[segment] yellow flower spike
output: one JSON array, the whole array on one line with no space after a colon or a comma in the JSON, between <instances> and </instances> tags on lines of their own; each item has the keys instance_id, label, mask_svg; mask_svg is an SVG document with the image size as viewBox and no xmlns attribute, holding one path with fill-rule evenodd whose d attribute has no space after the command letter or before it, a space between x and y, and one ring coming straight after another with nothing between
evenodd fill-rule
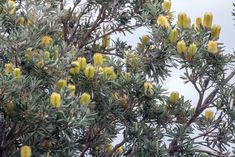
<instances>
[{"instance_id":1,"label":"yellow flower spike","mask_svg":"<svg viewBox=\"0 0 235 157\"><path fill-rule=\"evenodd\" d=\"M141 43L137 43L136 48L139 49L143 49L143 45Z\"/></svg>"},{"instance_id":2,"label":"yellow flower spike","mask_svg":"<svg viewBox=\"0 0 235 157\"><path fill-rule=\"evenodd\" d=\"M104 67L103 70L104 74L108 76L111 76L114 72L113 67Z\"/></svg>"},{"instance_id":3,"label":"yellow flower spike","mask_svg":"<svg viewBox=\"0 0 235 157\"><path fill-rule=\"evenodd\" d=\"M121 154L125 151L124 150L122 146L120 147L118 147L115 152L117 154Z\"/></svg>"},{"instance_id":4,"label":"yellow flower spike","mask_svg":"<svg viewBox=\"0 0 235 157\"><path fill-rule=\"evenodd\" d=\"M14 78L17 79L21 77L21 70L18 68L14 68L13 73Z\"/></svg>"},{"instance_id":5,"label":"yellow flower spike","mask_svg":"<svg viewBox=\"0 0 235 157\"><path fill-rule=\"evenodd\" d=\"M83 93L80 98L80 104L83 105L88 105L91 101L91 97L89 93Z\"/></svg>"},{"instance_id":6,"label":"yellow flower spike","mask_svg":"<svg viewBox=\"0 0 235 157\"><path fill-rule=\"evenodd\" d=\"M51 94L50 101L52 105L52 107L59 108L60 108L61 102L61 97L59 93L54 92Z\"/></svg>"},{"instance_id":7,"label":"yellow flower spike","mask_svg":"<svg viewBox=\"0 0 235 157\"><path fill-rule=\"evenodd\" d=\"M211 13L205 13L204 15L203 22L203 26L206 28L211 28L213 19L213 14Z\"/></svg>"},{"instance_id":8,"label":"yellow flower spike","mask_svg":"<svg viewBox=\"0 0 235 157\"><path fill-rule=\"evenodd\" d=\"M50 59L50 52L49 51L45 51L44 54L44 59L45 61L49 61Z\"/></svg>"},{"instance_id":9,"label":"yellow flower spike","mask_svg":"<svg viewBox=\"0 0 235 157\"><path fill-rule=\"evenodd\" d=\"M187 22L187 16L185 12L180 12L178 15L178 22L177 23L179 27L183 27L184 28L186 26Z\"/></svg>"},{"instance_id":10,"label":"yellow flower spike","mask_svg":"<svg viewBox=\"0 0 235 157\"><path fill-rule=\"evenodd\" d=\"M59 58L59 52L57 50L54 52L53 59L56 60Z\"/></svg>"},{"instance_id":11,"label":"yellow flower spike","mask_svg":"<svg viewBox=\"0 0 235 157\"><path fill-rule=\"evenodd\" d=\"M105 151L107 152L111 152L113 148L112 144L110 143L111 144L106 144L105 147Z\"/></svg>"},{"instance_id":12,"label":"yellow flower spike","mask_svg":"<svg viewBox=\"0 0 235 157\"><path fill-rule=\"evenodd\" d=\"M26 145L25 145L21 147L20 150L20 157L31 157L32 156L32 152L31 147L30 147Z\"/></svg>"},{"instance_id":13,"label":"yellow flower spike","mask_svg":"<svg viewBox=\"0 0 235 157\"><path fill-rule=\"evenodd\" d=\"M16 10L16 3L14 1L10 0L9 0L7 4L8 6L8 11L9 15L11 15L15 14Z\"/></svg>"},{"instance_id":14,"label":"yellow flower spike","mask_svg":"<svg viewBox=\"0 0 235 157\"><path fill-rule=\"evenodd\" d=\"M172 31L171 29L170 36L170 38L169 36L171 43L176 43L178 39L179 34L177 29L175 27Z\"/></svg>"},{"instance_id":15,"label":"yellow flower spike","mask_svg":"<svg viewBox=\"0 0 235 157\"><path fill-rule=\"evenodd\" d=\"M169 23L167 18L165 16L161 15L157 17L157 25L159 25L165 28L168 28L169 27Z\"/></svg>"},{"instance_id":16,"label":"yellow flower spike","mask_svg":"<svg viewBox=\"0 0 235 157\"><path fill-rule=\"evenodd\" d=\"M204 115L207 121L208 120L212 120L214 115L214 112L212 110L208 109L205 111L205 115Z\"/></svg>"},{"instance_id":17,"label":"yellow flower spike","mask_svg":"<svg viewBox=\"0 0 235 157\"><path fill-rule=\"evenodd\" d=\"M67 80L61 79L57 82L57 87L60 89L64 88L64 86L65 88L67 84Z\"/></svg>"},{"instance_id":18,"label":"yellow flower spike","mask_svg":"<svg viewBox=\"0 0 235 157\"><path fill-rule=\"evenodd\" d=\"M150 82L145 82L144 85L144 89L148 96L152 96L154 94L153 87L152 83Z\"/></svg>"},{"instance_id":19,"label":"yellow flower spike","mask_svg":"<svg viewBox=\"0 0 235 157\"><path fill-rule=\"evenodd\" d=\"M86 58L84 57L80 57L79 56L78 61L80 65L80 69L83 70L86 68L86 63L87 65L86 60Z\"/></svg>"},{"instance_id":20,"label":"yellow flower spike","mask_svg":"<svg viewBox=\"0 0 235 157\"><path fill-rule=\"evenodd\" d=\"M6 74L10 74L13 73L14 70L13 65L12 63L8 63L6 64L5 65L5 72Z\"/></svg>"},{"instance_id":21,"label":"yellow flower spike","mask_svg":"<svg viewBox=\"0 0 235 157\"><path fill-rule=\"evenodd\" d=\"M143 44L147 44L150 40L149 36L147 35L145 35L141 37L141 41Z\"/></svg>"},{"instance_id":22,"label":"yellow flower spike","mask_svg":"<svg viewBox=\"0 0 235 157\"><path fill-rule=\"evenodd\" d=\"M185 42L182 40L178 42L177 45L177 49L178 53L180 53L181 54L186 52L187 48Z\"/></svg>"},{"instance_id":23,"label":"yellow flower spike","mask_svg":"<svg viewBox=\"0 0 235 157\"><path fill-rule=\"evenodd\" d=\"M164 0L163 4L162 2L162 7L163 11L168 11L166 12L170 11L171 7L171 0Z\"/></svg>"},{"instance_id":24,"label":"yellow flower spike","mask_svg":"<svg viewBox=\"0 0 235 157\"><path fill-rule=\"evenodd\" d=\"M197 49L197 45L193 43L189 45L188 51L189 53L192 57L195 56Z\"/></svg>"},{"instance_id":25,"label":"yellow flower spike","mask_svg":"<svg viewBox=\"0 0 235 157\"><path fill-rule=\"evenodd\" d=\"M187 16L186 24L184 28L191 28L191 18Z\"/></svg>"},{"instance_id":26,"label":"yellow flower spike","mask_svg":"<svg viewBox=\"0 0 235 157\"><path fill-rule=\"evenodd\" d=\"M23 26L25 25L25 21L24 17L20 17L18 20L18 23Z\"/></svg>"},{"instance_id":27,"label":"yellow flower spike","mask_svg":"<svg viewBox=\"0 0 235 157\"><path fill-rule=\"evenodd\" d=\"M217 42L215 41L209 41L208 44L208 51L213 54L216 54L218 51Z\"/></svg>"},{"instance_id":28,"label":"yellow flower spike","mask_svg":"<svg viewBox=\"0 0 235 157\"><path fill-rule=\"evenodd\" d=\"M103 37L102 40L102 47L104 48L108 48L110 45L110 37L111 36L107 35Z\"/></svg>"},{"instance_id":29,"label":"yellow flower spike","mask_svg":"<svg viewBox=\"0 0 235 157\"><path fill-rule=\"evenodd\" d=\"M89 79L92 79L94 77L95 71L94 67L93 66L89 64L90 65L87 65L84 71L85 76Z\"/></svg>"},{"instance_id":30,"label":"yellow flower spike","mask_svg":"<svg viewBox=\"0 0 235 157\"><path fill-rule=\"evenodd\" d=\"M14 105L13 101L11 101L7 103L6 110L8 114L11 114L13 112L14 106Z\"/></svg>"},{"instance_id":31,"label":"yellow flower spike","mask_svg":"<svg viewBox=\"0 0 235 157\"><path fill-rule=\"evenodd\" d=\"M211 34L212 38L219 38L221 29L220 25L213 25L211 29Z\"/></svg>"},{"instance_id":32,"label":"yellow flower spike","mask_svg":"<svg viewBox=\"0 0 235 157\"><path fill-rule=\"evenodd\" d=\"M180 97L180 96L179 92L175 91L176 92L172 92L169 97L169 101L172 103L177 103L179 101Z\"/></svg>"},{"instance_id":33,"label":"yellow flower spike","mask_svg":"<svg viewBox=\"0 0 235 157\"><path fill-rule=\"evenodd\" d=\"M69 69L71 70L69 70L72 75L78 74L80 71L80 65L78 61L73 61L71 64L75 67L71 68Z\"/></svg>"},{"instance_id":34,"label":"yellow flower spike","mask_svg":"<svg viewBox=\"0 0 235 157\"><path fill-rule=\"evenodd\" d=\"M70 95L74 96L75 94L76 86L71 84L70 85L69 83L68 88L70 91Z\"/></svg>"},{"instance_id":35,"label":"yellow flower spike","mask_svg":"<svg viewBox=\"0 0 235 157\"><path fill-rule=\"evenodd\" d=\"M41 39L41 44L44 46L48 46L52 44L53 43L53 39L49 36L43 36Z\"/></svg>"},{"instance_id":36,"label":"yellow flower spike","mask_svg":"<svg viewBox=\"0 0 235 157\"><path fill-rule=\"evenodd\" d=\"M201 17L197 17L196 20L196 25L197 29L200 29L202 22L202 18Z\"/></svg>"},{"instance_id":37,"label":"yellow flower spike","mask_svg":"<svg viewBox=\"0 0 235 157\"><path fill-rule=\"evenodd\" d=\"M94 65L102 65L104 61L103 55L100 53L95 53L93 57L94 63Z\"/></svg>"},{"instance_id":38,"label":"yellow flower spike","mask_svg":"<svg viewBox=\"0 0 235 157\"><path fill-rule=\"evenodd\" d=\"M131 77L130 73L126 72L124 76L125 79L128 83L131 79Z\"/></svg>"}]
</instances>

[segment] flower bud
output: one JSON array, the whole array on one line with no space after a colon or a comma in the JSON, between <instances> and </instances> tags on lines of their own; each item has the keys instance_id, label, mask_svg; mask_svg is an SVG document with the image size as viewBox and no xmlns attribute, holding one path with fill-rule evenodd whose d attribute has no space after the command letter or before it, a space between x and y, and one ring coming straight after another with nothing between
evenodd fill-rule
<instances>
[{"instance_id":1,"label":"flower bud","mask_svg":"<svg viewBox=\"0 0 235 157\"><path fill-rule=\"evenodd\" d=\"M126 72L124 75L125 80L128 82L131 80L131 76L130 73Z\"/></svg>"},{"instance_id":2,"label":"flower bud","mask_svg":"<svg viewBox=\"0 0 235 157\"><path fill-rule=\"evenodd\" d=\"M123 146L121 146L117 148L115 152L115 154L122 154L124 151Z\"/></svg>"},{"instance_id":3,"label":"flower bud","mask_svg":"<svg viewBox=\"0 0 235 157\"><path fill-rule=\"evenodd\" d=\"M212 120L214 115L214 112L211 110L209 109L205 111L205 116L206 120Z\"/></svg>"},{"instance_id":4,"label":"flower bud","mask_svg":"<svg viewBox=\"0 0 235 157\"><path fill-rule=\"evenodd\" d=\"M54 60L57 60L59 57L59 52L57 51L55 51L53 57Z\"/></svg>"},{"instance_id":5,"label":"flower bud","mask_svg":"<svg viewBox=\"0 0 235 157\"><path fill-rule=\"evenodd\" d=\"M203 22L203 26L206 28L211 28L212 25L213 15L212 13L205 13L204 16Z\"/></svg>"},{"instance_id":6,"label":"flower bud","mask_svg":"<svg viewBox=\"0 0 235 157\"><path fill-rule=\"evenodd\" d=\"M70 68L70 70L69 70L71 74L73 74L74 75L79 73L80 71L80 65L78 61L73 61L71 64L75 67Z\"/></svg>"},{"instance_id":7,"label":"flower bud","mask_svg":"<svg viewBox=\"0 0 235 157\"><path fill-rule=\"evenodd\" d=\"M157 25L159 25L165 28L168 28L169 27L169 23L167 18L165 16L161 15L157 17Z\"/></svg>"},{"instance_id":8,"label":"flower bud","mask_svg":"<svg viewBox=\"0 0 235 157\"><path fill-rule=\"evenodd\" d=\"M16 10L16 3L14 1L10 0L8 0L7 4L8 8L8 12L10 16L11 15L15 14Z\"/></svg>"},{"instance_id":9,"label":"flower bud","mask_svg":"<svg viewBox=\"0 0 235 157\"><path fill-rule=\"evenodd\" d=\"M151 82L145 82L144 84L144 88L145 92L148 96L152 96L154 93L153 86Z\"/></svg>"},{"instance_id":10,"label":"flower bud","mask_svg":"<svg viewBox=\"0 0 235 157\"><path fill-rule=\"evenodd\" d=\"M23 26L25 25L25 21L24 17L19 17L18 21L18 25L19 24Z\"/></svg>"},{"instance_id":11,"label":"flower bud","mask_svg":"<svg viewBox=\"0 0 235 157\"><path fill-rule=\"evenodd\" d=\"M104 48L108 48L110 45L110 37L111 36L107 35L103 37L102 42L102 47Z\"/></svg>"},{"instance_id":12,"label":"flower bud","mask_svg":"<svg viewBox=\"0 0 235 157\"><path fill-rule=\"evenodd\" d=\"M20 149L20 157L31 157L32 156L32 152L30 147L26 145L24 147L23 145Z\"/></svg>"},{"instance_id":13,"label":"flower bud","mask_svg":"<svg viewBox=\"0 0 235 157\"><path fill-rule=\"evenodd\" d=\"M5 72L6 74L10 74L14 71L13 64L11 63L7 63L9 64L5 64Z\"/></svg>"},{"instance_id":14,"label":"flower bud","mask_svg":"<svg viewBox=\"0 0 235 157\"><path fill-rule=\"evenodd\" d=\"M171 29L170 35L170 39L171 43L176 43L178 39L179 34L177 29L176 28L172 30Z\"/></svg>"},{"instance_id":15,"label":"flower bud","mask_svg":"<svg viewBox=\"0 0 235 157\"><path fill-rule=\"evenodd\" d=\"M50 59L50 52L46 51L44 53L44 59L45 61L49 61Z\"/></svg>"},{"instance_id":16,"label":"flower bud","mask_svg":"<svg viewBox=\"0 0 235 157\"><path fill-rule=\"evenodd\" d=\"M6 110L8 114L11 114L12 113L14 108L14 104L13 101L9 101L6 106Z\"/></svg>"},{"instance_id":17,"label":"flower bud","mask_svg":"<svg viewBox=\"0 0 235 157\"><path fill-rule=\"evenodd\" d=\"M80 65L80 69L83 70L85 69L87 63L86 62L86 58L84 57L80 57L79 56L78 61Z\"/></svg>"},{"instance_id":18,"label":"flower bud","mask_svg":"<svg viewBox=\"0 0 235 157\"><path fill-rule=\"evenodd\" d=\"M84 71L85 76L89 79L92 79L94 76L94 71L95 71L93 66L89 64L90 65L87 65Z\"/></svg>"},{"instance_id":19,"label":"flower bud","mask_svg":"<svg viewBox=\"0 0 235 157\"><path fill-rule=\"evenodd\" d=\"M104 60L103 57L104 56L100 53L95 53L93 57L94 63L94 65L102 65Z\"/></svg>"},{"instance_id":20,"label":"flower bud","mask_svg":"<svg viewBox=\"0 0 235 157\"><path fill-rule=\"evenodd\" d=\"M80 104L83 105L87 105L91 102L91 98L90 94L86 93L83 93L80 98Z\"/></svg>"},{"instance_id":21,"label":"flower bud","mask_svg":"<svg viewBox=\"0 0 235 157\"><path fill-rule=\"evenodd\" d=\"M63 79L60 79L57 83L57 87L60 89L64 88L67 84L67 81Z\"/></svg>"},{"instance_id":22,"label":"flower bud","mask_svg":"<svg viewBox=\"0 0 235 157\"><path fill-rule=\"evenodd\" d=\"M51 94L50 101L52 105L52 107L59 108L60 108L61 102L61 97L59 93L54 92Z\"/></svg>"},{"instance_id":23,"label":"flower bud","mask_svg":"<svg viewBox=\"0 0 235 157\"><path fill-rule=\"evenodd\" d=\"M144 49L143 48L143 45L141 43L137 43L136 48L140 50Z\"/></svg>"},{"instance_id":24,"label":"flower bud","mask_svg":"<svg viewBox=\"0 0 235 157\"><path fill-rule=\"evenodd\" d=\"M21 70L18 68L14 68L13 73L14 78L17 79L21 77Z\"/></svg>"},{"instance_id":25,"label":"flower bud","mask_svg":"<svg viewBox=\"0 0 235 157\"><path fill-rule=\"evenodd\" d=\"M166 12L170 11L171 7L171 1L169 0L164 0L163 4L162 2L162 7L163 11L168 11Z\"/></svg>"},{"instance_id":26,"label":"flower bud","mask_svg":"<svg viewBox=\"0 0 235 157\"><path fill-rule=\"evenodd\" d=\"M70 95L74 96L75 94L76 86L71 84L70 85L69 83L68 88L70 92Z\"/></svg>"},{"instance_id":27,"label":"flower bud","mask_svg":"<svg viewBox=\"0 0 235 157\"><path fill-rule=\"evenodd\" d=\"M178 22L177 23L179 27L184 27L182 28L186 27L187 21L187 16L185 12L180 12L178 15Z\"/></svg>"},{"instance_id":28,"label":"flower bud","mask_svg":"<svg viewBox=\"0 0 235 157\"><path fill-rule=\"evenodd\" d=\"M192 57L195 56L197 49L197 48L196 44L193 43L189 45L188 51L189 53Z\"/></svg>"},{"instance_id":29,"label":"flower bud","mask_svg":"<svg viewBox=\"0 0 235 157\"><path fill-rule=\"evenodd\" d=\"M175 91L176 92L172 92L170 95L169 100L170 102L175 104L176 103L178 102L180 97L179 92Z\"/></svg>"},{"instance_id":30,"label":"flower bud","mask_svg":"<svg viewBox=\"0 0 235 157\"><path fill-rule=\"evenodd\" d=\"M183 54L181 53L185 53L187 48L186 49L186 45L184 41L182 40L178 42L177 45L177 49L178 53Z\"/></svg>"},{"instance_id":31,"label":"flower bud","mask_svg":"<svg viewBox=\"0 0 235 157\"><path fill-rule=\"evenodd\" d=\"M150 40L149 36L147 35L145 35L141 37L141 41L143 44L147 44Z\"/></svg>"},{"instance_id":32,"label":"flower bud","mask_svg":"<svg viewBox=\"0 0 235 157\"><path fill-rule=\"evenodd\" d=\"M216 54L218 51L217 42L215 41L209 41L208 44L208 51L211 53Z\"/></svg>"},{"instance_id":33,"label":"flower bud","mask_svg":"<svg viewBox=\"0 0 235 157\"><path fill-rule=\"evenodd\" d=\"M106 145L105 146L105 151L107 152L111 152L113 148L112 144L111 143Z\"/></svg>"},{"instance_id":34,"label":"flower bud","mask_svg":"<svg viewBox=\"0 0 235 157\"><path fill-rule=\"evenodd\" d=\"M196 20L196 28L199 29L200 29L202 22L202 21L201 17L197 17Z\"/></svg>"},{"instance_id":35,"label":"flower bud","mask_svg":"<svg viewBox=\"0 0 235 157\"><path fill-rule=\"evenodd\" d=\"M212 38L219 38L221 29L222 28L218 25L213 25L211 29L211 34Z\"/></svg>"}]
</instances>

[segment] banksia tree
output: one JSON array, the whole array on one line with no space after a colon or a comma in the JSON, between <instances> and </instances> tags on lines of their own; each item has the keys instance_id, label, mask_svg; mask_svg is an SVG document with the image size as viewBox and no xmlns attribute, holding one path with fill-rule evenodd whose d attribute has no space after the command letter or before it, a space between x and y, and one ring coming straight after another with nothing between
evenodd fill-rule
<instances>
[{"instance_id":1,"label":"banksia tree","mask_svg":"<svg viewBox=\"0 0 235 157\"><path fill-rule=\"evenodd\" d=\"M195 156L226 156L233 155L235 107L235 91L233 81L235 72L233 63L235 59L234 54L225 52L219 40L220 26L213 23L213 15L209 12L196 19L196 24L191 24L191 19L182 11L174 23L172 19L171 0L91 0L83 1L77 0L66 2L62 0L0 0L0 145L0 157L61 157L90 156L99 157L124 156L128 157ZM175 68L183 70L182 81L192 85L199 95L191 96L198 99L196 104L192 104L191 100L176 91L170 91L166 89L164 80L170 76L170 72ZM136 47L128 45L125 41L113 38L113 34L125 34L127 40L131 40L128 36L128 32L132 32L141 27L149 28L149 33L139 38L140 40Z\"/></svg>"}]
</instances>

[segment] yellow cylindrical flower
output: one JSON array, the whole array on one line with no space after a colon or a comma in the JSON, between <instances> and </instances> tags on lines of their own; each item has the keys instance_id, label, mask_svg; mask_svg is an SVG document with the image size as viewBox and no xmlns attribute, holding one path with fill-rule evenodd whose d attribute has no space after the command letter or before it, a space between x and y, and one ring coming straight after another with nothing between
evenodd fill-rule
<instances>
[{"instance_id":1,"label":"yellow cylindrical flower","mask_svg":"<svg viewBox=\"0 0 235 157\"><path fill-rule=\"evenodd\" d=\"M141 37L141 41L143 44L147 44L150 40L149 36L147 35L145 35Z\"/></svg>"},{"instance_id":2,"label":"yellow cylindrical flower","mask_svg":"<svg viewBox=\"0 0 235 157\"><path fill-rule=\"evenodd\" d=\"M25 20L24 17L20 17L18 20L18 23L23 26L25 24Z\"/></svg>"},{"instance_id":3,"label":"yellow cylindrical flower","mask_svg":"<svg viewBox=\"0 0 235 157\"><path fill-rule=\"evenodd\" d=\"M8 11L9 15L11 15L15 14L16 10L16 3L14 1L10 0L8 0L8 4L7 2L8 7Z\"/></svg>"},{"instance_id":4,"label":"yellow cylindrical flower","mask_svg":"<svg viewBox=\"0 0 235 157\"><path fill-rule=\"evenodd\" d=\"M217 41L209 41L208 44L208 51L211 53L216 54L218 52Z\"/></svg>"},{"instance_id":5,"label":"yellow cylindrical flower","mask_svg":"<svg viewBox=\"0 0 235 157\"><path fill-rule=\"evenodd\" d=\"M110 143L111 144L106 144L105 147L105 151L107 152L111 152L113 148L112 144Z\"/></svg>"},{"instance_id":6,"label":"yellow cylindrical flower","mask_svg":"<svg viewBox=\"0 0 235 157\"><path fill-rule=\"evenodd\" d=\"M94 63L94 65L102 65L104 60L103 57L104 56L100 53L95 53L93 57Z\"/></svg>"},{"instance_id":7,"label":"yellow cylindrical flower","mask_svg":"<svg viewBox=\"0 0 235 157\"><path fill-rule=\"evenodd\" d=\"M14 68L13 73L14 78L17 79L21 77L21 70L18 68Z\"/></svg>"},{"instance_id":8,"label":"yellow cylindrical flower","mask_svg":"<svg viewBox=\"0 0 235 157\"><path fill-rule=\"evenodd\" d=\"M5 72L6 74L10 74L14 71L13 64L12 63L9 63L5 64Z\"/></svg>"},{"instance_id":9,"label":"yellow cylindrical flower","mask_svg":"<svg viewBox=\"0 0 235 157\"><path fill-rule=\"evenodd\" d=\"M59 93L54 92L51 94L50 101L53 107L58 108L60 108L61 102L61 97Z\"/></svg>"},{"instance_id":10,"label":"yellow cylindrical flower","mask_svg":"<svg viewBox=\"0 0 235 157\"><path fill-rule=\"evenodd\" d=\"M49 36L43 36L41 40L41 44L44 46L48 46L52 44L53 43L53 39Z\"/></svg>"},{"instance_id":11,"label":"yellow cylindrical flower","mask_svg":"<svg viewBox=\"0 0 235 157\"><path fill-rule=\"evenodd\" d=\"M59 56L59 52L57 51L55 51L53 57L54 60L57 60Z\"/></svg>"},{"instance_id":12,"label":"yellow cylindrical flower","mask_svg":"<svg viewBox=\"0 0 235 157\"><path fill-rule=\"evenodd\" d=\"M176 92L172 92L169 97L169 101L172 103L177 103L179 100L180 96L179 92L175 91Z\"/></svg>"},{"instance_id":13,"label":"yellow cylindrical flower","mask_svg":"<svg viewBox=\"0 0 235 157\"><path fill-rule=\"evenodd\" d=\"M20 157L31 157L32 156L32 152L31 147L30 147L26 145L25 145L21 147L20 150Z\"/></svg>"},{"instance_id":14,"label":"yellow cylindrical flower","mask_svg":"<svg viewBox=\"0 0 235 157\"><path fill-rule=\"evenodd\" d=\"M163 11L170 11L171 7L171 0L164 0L163 4L162 2L162 7Z\"/></svg>"},{"instance_id":15,"label":"yellow cylindrical flower","mask_svg":"<svg viewBox=\"0 0 235 157\"><path fill-rule=\"evenodd\" d=\"M170 34L170 38L169 36L171 43L176 43L178 39L179 34L177 29L176 28L172 30L171 30Z\"/></svg>"},{"instance_id":16,"label":"yellow cylindrical flower","mask_svg":"<svg viewBox=\"0 0 235 157\"><path fill-rule=\"evenodd\" d=\"M70 85L69 83L68 88L70 91L70 95L74 96L75 94L76 86L71 84Z\"/></svg>"},{"instance_id":17,"label":"yellow cylindrical flower","mask_svg":"<svg viewBox=\"0 0 235 157\"><path fill-rule=\"evenodd\" d=\"M153 86L151 82L145 82L144 85L145 94L146 92L148 96L152 96L154 93Z\"/></svg>"},{"instance_id":18,"label":"yellow cylindrical flower","mask_svg":"<svg viewBox=\"0 0 235 157\"><path fill-rule=\"evenodd\" d=\"M9 101L6 106L6 110L8 114L11 114L12 113L14 108L14 104L13 101Z\"/></svg>"},{"instance_id":19,"label":"yellow cylindrical flower","mask_svg":"<svg viewBox=\"0 0 235 157\"><path fill-rule=\"evenodd\" d=\"M45 61L49 61L50 59L50 52L49 51L45 51L44 54L44 59Z\"/></svg>"},{"instance_id":20,"label":"yellow cylindrical flower","mask_svg":"<svg viewBox=\"0 0 235 157\"><path fill-rule=\"evenodd\" d=\"M187 18L183 26L183 28L190 28L191 26L191 18L187 16Z\"/></svg>"},{"instance_id":21,"label":"yellow cylindrical flower","mask_svg":"<svg viewBox=\"0 0 235 157\"><path fill-rule=\"evenodd\" d=\"M189 45L188 50L189 53L192 57L195 56L197 49L197 45L193 43Z\"/></svg>"},{"instance_id":22,"label":"yellow cylindrical flower","mask_svg":"<svg viewBox=\"0 0 235 157\"><path fill-rule=\"evenodd\" d=\"M71 74L73 74L74 75L79 73L80 71L80 65L78 61L73 61L71 64L75 67L70 68L70 70L69 70Z\"/></svg>"},{"instance_id":23,"label":"yellow cylindrical flower","mask_svg":"<svg viewBox=\"0 0 235 157\"><path fill-rule=\"evenodd\" d=\"M91 101L91 97L89 93L83 93L80 98L80 104L83 105L88 105Z\"/></svg>"},{"instance_id":24,"label":"yellow cylindrical flower","mask_svg":"<svg viewBox=\"0 0 235 157\"><path fill-rule=\"evenodd\" d=\"M104 48L108 48L110 45L110 37L111 36L107 35L103 37L102 40L102 47Z\"/></svg>"},{"instance_id":25,"label":"yellow cylindrical flower","mask_svg":"<svg viewBox=\"0 0 235 157\"><path fill-rule=\"evenodd\" d=\"M167 18L165 16L161 15L157 17L157 24L165 28L168 28L169 27L169 23Z\"/></svg>"},{"instance_id":26,"label":"yellow cylindrical flower","mask_svg":"<svg viewBox=\"0 0 235 157\"><path fill-rule=\"evenodd\" d=\"M205 13L204 15L203 22L203 26L206 28L211 28L213 19L213 14L211 13Z\"/></svg>"},{"instance_id":27,"label":"yellow cylindrical flower","mask_svg":"<svg viewBox=\"0 0 235 157\"><path fill-rule=\"evenodd\" d=\"M187 16L185 12L180 12L178 15L178 22L177 23L179 27L181 27L185 28L187 23Z\"/></svg>"},{"instance_id":28,"label":"yellow cylindrical flower","mask_svg":"<svg viewBox=\"0 0 235 157\"><path fill-rule=\"evenodd\" d=\"M214 112L211 110L209 109L205 111L205 116L206 120L212 120L214 115Z\"/></svg>"},{"instance_id":29,"label":"yellow cylindrical flower","mask_svg":"<svg viewBox=\"0 0 235 157\"><path fill-rule=\"evenodd\" d=\"M89 64L90 65L87 65L84 71L85 76L89 79L93 78L95 73L95 70L93 66Z\"/></svg>"},{"instance_id":30,"label":"yellow cylindrical flower","mask_svg":"<svg viewBox=\"0 0 235 157\"><path fill-rule=\"evenodd\" d=\"M80 69L83 70L86 68L86 63L87 65L86 60L86 58L84 57L80 57L79 56L78 61L80 65Z\"/></svg>"},{"instance_id":31,"label":"yellow cylindrical flower","mask_svg":"<svg viewBox=\"0 0 235 157\"><path fill-rule=\"evenodd\" d=\"M57 87L60 89L64 88L67 84L67 80L61 79L57 82Z\"/></svg>"},{"instance_id":32,"label":"yellow cylindrical flower","mask_svg":"<svg viewBox=\"0 0 235 157\"><path fill-rule=\"evenodd\" d=\"M197 29L200 29L202 22L202 21L201 17L197 17L196 20L196 25Z\"/></svg>"},{"instance_id":33,"label":"yellow cylindrical flower","mask_svg":"<svg viewBox=\"0 0 235 157\"><path fill-rule=\"evenodd\" d=\"M178 53L180 53L181 54L186 52L187 48L185 43L182 39L182 41L179 41L177 44L177 49Z\"/></svg>"},{"instance_id":34,"label":"yellow cylindrical flower","mask_svg":"<svg viewBox=\"0 0 235 157\"><path fill-rule=\"evenodd\" d=\"M125 151L124 150L122 146L120 147L118 147L115 152L117 154L121 154Z\"/></svg>"},{"instance_id":35,"label":"yellow cylindrical flower","mask_svg":"<svg viewBox=\"0 0 235 157\"><path fill-rule=\"evenodd\" d=\"M221 29L220 25L213 25L211 31L212 38L219 38Z\"/></svg>"}]
</instances>

